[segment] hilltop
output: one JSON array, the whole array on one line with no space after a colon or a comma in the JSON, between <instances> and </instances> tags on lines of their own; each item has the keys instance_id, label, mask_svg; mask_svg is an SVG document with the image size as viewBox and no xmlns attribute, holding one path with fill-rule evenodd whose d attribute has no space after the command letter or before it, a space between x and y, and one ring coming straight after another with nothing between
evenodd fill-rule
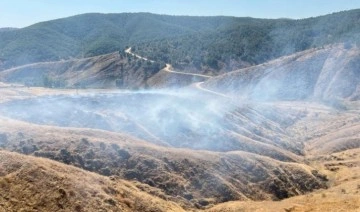
<instances>
[{"instance_id":1,"label":"hilltop","mask_svg":"<svg viewBox=\"0 0 360 212\"><path fill-rule=\"evenodd\" d=\"M233 17L195 17L158 15L146 13L100 14L86 14L39 23L28 27L15 30L0 31L0 70L31 63L65 60L69 59L96 56L122 50L129 46L142 55L155 61L172 64L175 68L183 70L192 70L215 75L251 65L258 64L285 55L315 47L338 42L358 43L360 28L358 22L359 10L351 10L318 17L299 20L241 18Z\"/></svg>"}]
</instances>

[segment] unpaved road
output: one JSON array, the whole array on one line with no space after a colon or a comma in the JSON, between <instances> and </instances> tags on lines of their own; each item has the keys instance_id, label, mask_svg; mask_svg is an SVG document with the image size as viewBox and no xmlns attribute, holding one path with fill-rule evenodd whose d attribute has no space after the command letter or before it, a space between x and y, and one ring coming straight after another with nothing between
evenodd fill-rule
<instances>
[{"instance_id":1,"label":"unpaved road","mask_svg":"<svg viewBox=\"0 0 360 212\"><path fill-rule=\"evenodd\" d=\"M166 64L166 66L163 70L167 72L179 74L188 75L200 77L207 78L212 78L212 76L205 75L192 73L181 72L175 71L172 70L172 66L170 64Z\"/></svg>"},{"instance_id":2,"label":"unpaved road","mask_svg":"<svg viewBox=\"0 0 360 212\"><path fill-rule=\"evenodd\" d=\"M205 75L192 73L187 73L183 72L173 71L172 68L171 64L166 64L165 68L163 69L162 70L167 72L179 74L185 75L189 75L194 76L206 78L212 78L212 76ZM129 48L125 50L125 54L126 53L130 54L138 58L146 61L155 62L155 61L149 59L141 56L132 52L131 51L131 47L129 47Z\"/></svg>"},{"instance_id":3,"label":"unpaved road","mask_svg":"<svg viewBox=\"0 0 360 212\"><path fill-rule=\"evenodd\" d=\"M147 58L141 56L132 52L131 51L131 47L129 47L129 48L125 50L125 54L126 53L130 54L138 58L146 61L154 62L156 61L150 60Z\"/></svg>"},{"instance_id":4,"label":"unpaved road","mask_svg":"<svg viewBox=\"0 0 360 212\"><path fill-rule=\"evenodd\" d=\"M198 77L202 77L208 79L212 78L212 76L205 75L201 74L190 73L174 71L171 69L173 69L171 65L172 64L166 64L165 68L161 69L164 71L171 73L186 75L194 76ZM194 84L195 88L196 88L205 92L215 95L230 99L234 99L233 98L227 95L217 92L206 89L200 86L204 82L199 82ZM148 60L150 59L141 56L132 52L131 51L131 47L129 47L129 48L125 50L125 52L134 56L140 59L142 59L146 61L155 62L152 60Z\"/></svg>"},{"instance_id":5,"label":"unpaved road","mask_svg":"<svg viewBox=\"0 0 360 212\"><path fill-rule=\"evenodd\" d=\"M201 87L201 84L203 84L203 82L197 82L199 83L195 83L194 86L198 89L212 94L226 98L230 99L234 99L230 96L226 95L222 93L217 92L210 90L209 90L205 88Z\"/></svg>"}]
</instances>

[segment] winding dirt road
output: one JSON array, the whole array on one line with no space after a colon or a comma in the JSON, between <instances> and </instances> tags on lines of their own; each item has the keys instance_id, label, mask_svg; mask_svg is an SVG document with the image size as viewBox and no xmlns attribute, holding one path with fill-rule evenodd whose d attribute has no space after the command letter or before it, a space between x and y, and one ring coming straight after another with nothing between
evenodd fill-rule
<instances>
[{"instance_id":1,"label":"winding dirt road","mask_svg":"<svg viewBox=\"0 0 360 212\"><path fill-rule=\"evenodd\" d=\"M190 73L174 71L171 69L173 69L171 65L172 64L166 64L165 68L161 69L164 71L171 73L186 75L194 76L198 77L202 77L208 79L212 78L212 76L205 75L201 74ZM234 99L233 98L227 95L217 92L209 90L200 86L204 83L203 82L199 82L194 84L193 84L195 88L208 93L230 99ZM125 50L125 52L134 56L138 58L146 61L155 62L155 61L149 59L141 56L132 52L131 49L131 47L129 47L129 48Z\"/></svg>"},{"instance_id":2,"label":"winding dirt road","mask_svg":"<svg viewBox=\"0 0 360 212\"><path fill-rule=\"evenodd\" d=\"M190 73L174 71L171 69L173 69L171 65L172 64L166 64L165 68L161 70L168 72L177 74L188 75L200 77L207 78L212 78L212 76L205 75L201 74ZM141 56L132 52L131 49L131 47L130 47L124 51L127 53L132 55L138 58L146 61L155 62L155 61L149 59Z\"/></svg>"},{"instance_id":3,"label":"winding dirt road","mask_svg":"<svg viewBox=\"0 0 360 212\"><path fill-rule=\"evenodd\" d=\"M205 75L192 73L181 72L175 71L172 70L172 66L170 64L166 64L166 66L163 70L167 72L179 74L188 75L200 77L206 78L209 79L207 78L212 78L212 76Z\"/></svg>"}]
</instances>

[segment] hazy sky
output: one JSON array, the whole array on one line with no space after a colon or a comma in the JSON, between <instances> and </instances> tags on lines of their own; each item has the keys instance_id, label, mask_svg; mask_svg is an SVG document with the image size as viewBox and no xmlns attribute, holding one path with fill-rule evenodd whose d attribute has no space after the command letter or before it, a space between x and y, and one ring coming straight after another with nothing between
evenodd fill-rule
<instances>
[{"instance_id":1,"label":"hazy sky","mask_svg":"<svg viewBox=\"0 0 360 212\"><path fill-rule=\"evenodd\" d=\"M360 0L0 0L0 27L24 27L42 21L71 16L73 15L91 12L109 13L132 12L148 12L161 14L180 15L207 15L211 16L215 15L238 16L238 17L247 16L262 18L303 18L321 15L339 11L360 8Z\"/></svg>"}]
</instances>

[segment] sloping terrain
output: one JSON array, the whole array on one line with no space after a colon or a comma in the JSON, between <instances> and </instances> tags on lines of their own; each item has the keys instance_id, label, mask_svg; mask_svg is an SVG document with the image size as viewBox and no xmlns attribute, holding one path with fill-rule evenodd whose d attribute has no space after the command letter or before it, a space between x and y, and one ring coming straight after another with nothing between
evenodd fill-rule
<instances>
[{"instance_id":1,"label":"sloping terrain","mask_svg":"<svg viewBox=\"0 0 360 212\"><path fill-rule=\"evenodd\" d=\"M52 159L76 166L105 175L117 175L126 179L136 180L161 189L164 194L159 195L180 203L185 207L200 207L226 201L240 199L244 200L249 199L279 199L311 191L317 188L326 187L324 178L308 166L296 163L282 162L255 154L238 151L223 153L190 150L156 146L125 135L96 130L48 127L25 123L7 119L1 119L1 147L13 151ZM143 186L144 191L149 189Z\"/></svg>"},{"instance_id":2,"label":"sloping terrain","mask_svg":"<svg viewBox=\"0 0 360 212\"><path fill-rule=\"evenodd\" d=\"M0 71L18 66L31 63L55 61L94 56L110 53L124 49L128 46L132 46L138 53L155 61L172 64L176 69L191 70L208 74L215 74L222 73L264 62L275 58L311 48L341 42L360 43L359 10L350 10L318 17L298 20L282 19L263 19L231 17L200 17L160 15L145 13L97 14L86 14L39 23L21 29L0 31Z\"/></svg>"},{"instance_id":3,"label":"sloping terrain","mask_svg":"<svg viewBox=\"0 0 360 212\"><path fill-rule=\"evenodd\" d=\"M334 186L325 190L321 190L305 195L290 198L285 200L273 202L269 201L253 202L255 201L241 202L230 202L218 205L208 210L212 212L221 211L221 212L252 211L277 211L290 211L294 212L301 211L323 211L340 212L360 211L360 176L359 172L360 166L360 150L358 147L357 149L349 150L333 154L328 154L321 156L316 156L311 159L311 161L329 172L328 176L330 177Z\"/></svg>"},{"instance_id":4,"label":"sloping terrain","mask_svg":"<svg viewBox=\"0 0 360 212\"><path fill-rule=\"evenodd\" d=\"M103 95L65 96L44 97L33 99L27 99L5 103L0 107L0 111L6 116L25 121L45 125L52 125L64 127L92 128L118 132L124 132L153 143L168 146L217 151L234 151L241 150L268 156L282 161L298 161L303 149L303 145L300 141L292 139L283 129L291 122L304 116L304 111L288 110L286 114L282 114L272 117L271 107L264 107L260 105L244 104L240 102L229 102L225 105L222 105L226 100L183 91L183 93L164 91L147 92L126 93ZM268 111L269 115L263 115L264 111ZM277 122L272 119L282 120Z\"/></svg>"},{"instance_id":5,"label":"sloping terrain","mask_svg":"<svg viewBox=\"0 0 360 212\"><path fill-rule=\"evenodd\" d=\"M359 85L358 62L360 50L356 47L340 44L309 50L274 60L267 63L226 74L180 89L131 91L119 90L75 90L35 88L0 83L0 149L50 159L113 178L132 180L137 189L161 199L175 202L185 209L207 209L216 211L261 210L265 207L260 201L270 204L274 210L294 211L331 209L329 204L340 210L358 210L359 156L360 114L358 97ZM104 71L116 61L130 58L116 54L84 59L81 64L65 60L73 67L84 66L85 72L91 73L92 68L86 69L86 64L93 68L99 61ZM161 72L168 74L183 75L173 71L167 65ZM242 201L213 207L217 204L237 200ZM4 71L2 76L9 76L10 71ZM319 202L319 207L314 206L315 201Z\"/></svg>"},{"instance_id":6,"label":"sloping terrain","mask_svg":"<svg viewBox=\"0 0 360 212\"><path fill-rule=\"evenodd\" d=\"M18 28L7 27L3 27L5 28L0 28L0 32L10 31L15 30Z\"/></svg>"},{"instance_id":7,"label":"sloping terrain","mask_svg":"<svg viewBox=\"0 0 360 212\"><path fill-rule=\"evenodd\" d=\"M354 97L358 83L356 64L359 50L355 47L347 50L342 44L319 49L314 49L281 58L262 65L211 78L203 83L176 90L152 90L135 92L103 90L62 90L31 88L2 85L0 92L2 98L0 106L0 146L6 150L48 158L107 176L115 175L125 179L138 181L146 184L137 184L138 188L152 195L176 202L186 209L195 208L210 208L216 204L233 200L251 201L266 200L278 200L308 193L318 189L336 186L331 173L338 171L338 165L318 165L325 155L359 149L360 114L357 99L339 94L348 93ZM329 97L331 88L342 80L353 82L350 89L344 85L337 88ZM265 82L277 81L271 90ZM330 75L334 77L324 81L329 83L316 83ZM325 68L337 63L337 69ZM169 69L161 72L177 75ZM300 89L291 89L294 84ZM357 163L348 162L357 168ZM289 79L292 74L298 77ZM312 69L305 69L309 65Z\"/></svg>"},{"instance_id":8,"label":"sloping terrain","mask_svg":"<svg viewBox=\"0 0 360 212\"><path fill-rule=\"evenodd\" d=\"M74 59L56 62L48 62L31 64L9 69L0 73L0 78L4 81L10 83L19 83L28 86L39 86L63 88L112 88L133 89L144 88L148 87L147 80L162 68L160 64L155 62L149 63L131 56L122 52L114 52L116 53L81 59Z\"/></svg>"},{"instance_id":9,"label":"sloping terrain","mask_svg":"<svg viewBox=\"0 0 360 212\"><path fill-rule=\"evenodd\" d=\"M50 160L21 155L0 150L0 186L1 190L0 197L0 211L8 212L11 211L165 211L183 211L181 207L169 201L165 201L159 198L151 196L141 191L131 183L117 178L109 178L56 162Z\"/></svg>"},{"instance_id":10,"label":"sloping terrain","mask_svg":"<svg viewBox=\"0 0 360 212\"><path fill-rule=\"evenodd\" d=\"M217 91L255 100L331 100L342 99L355 100L359 100L360 94L360 49L357 47L349 47L339 44L317 49L313 49L277 59L264 64L243 69L226 74L213 78L201 85L204 87Z\"/></svg>"},{"instance_id":11,"label":"sloping terrain","mask_svg":"<svg viewBox=\"0 0 360 212\"><path fill-rule=\"evenodd\" d=\"M13 68L0 72L0 79L5 82L22 84L28 86L40 86L56 88L107 88L132 89L157 88L175 88L184 87L196 82L202 81L209 78L208 76L175 71L170 64L164 64L149 60L126 50L104 55L80 59L74 59L55 62L44 62L25 65Z\"/></svg>"},{"instance_id":12,"label":"sloping terrain","mask_svg":"<svg viewBox=\"0 0 360 212\"><path fill-rule=\"evenodd\" d=\"M326 106L297 102L279 102L274 105L283 111L292 110L307 110L306 116L287 127L294 137L298 136L305 141L306 146L313 147L307 151L303 162L293 163L285 163L258 155L241 152L233 152L221 153L159 147L122 134L86 129L60 128L36 125L2 118L0 128L1 134L0 139L1 147L14 151L49 158L106 175L117 175L123 178L144 182L150 186L137 185L138 188L161 198L179 202L184 208L210 206L219 202L239 199L246 202L230 203L217 206L211 211L237 211L241 210L250 211L256 210L275 211L284 210L302 211L308 209L314 210L353 211L358 210L359 158L359 147L337 144L340 149L330 155L320 153L316 150L324 151L327 147L327 141L317 146L317 139L335 134L339 128L347 129L359 126L357 119L359 115L358 109L340 112ZM248 200L258 200L281 199L289 196L298 195L309 189L325 187L318 182L327 182L328 186L336 186L330 189L292 198L279 202L254 202ZM154 190L154 186L162 190ZM351 148L356 148L352 150L342 151ZM354 131L355 136L359 134Z\"/></svg>"},{"instance_id":13,"label":"sloping terrain","mask_svg":"<svg viewBox=\"0 0 360 212\"><path fill-rule=\"evenodd\" d=\"M203 81L211 77L210 76L173 70L172 65L149 60L131 52L131 48L125 50L104 55L86 58L65 60L56 62L44 62L25 65L13 68L0 72L0 78L3 82L22 84L28 86L39 86L55 88L107 88L132 89L165 88L175 88L184 87L196 82Z\"/></svg>"},{"instance_id":14,"label":"sloping terrain","mask_svg":"<svg viewBox=\"0 0 360 212\"><path fill-rule=\"evenodd\" d=\"M135 43L150 42L157 39L172 38L199 32L207 32L232 22L234 18L230 17L194 17L158 15L147 13L94 14L86 14L34 24L34 25L17 30L0 32L0 47L2 54L0 59L3 63L0 70L6 69L16 66L38 62L54 61L73 58L73 57L94 56L111 53L123 49L128 45Z\"/></svg>"}]
</instances>

